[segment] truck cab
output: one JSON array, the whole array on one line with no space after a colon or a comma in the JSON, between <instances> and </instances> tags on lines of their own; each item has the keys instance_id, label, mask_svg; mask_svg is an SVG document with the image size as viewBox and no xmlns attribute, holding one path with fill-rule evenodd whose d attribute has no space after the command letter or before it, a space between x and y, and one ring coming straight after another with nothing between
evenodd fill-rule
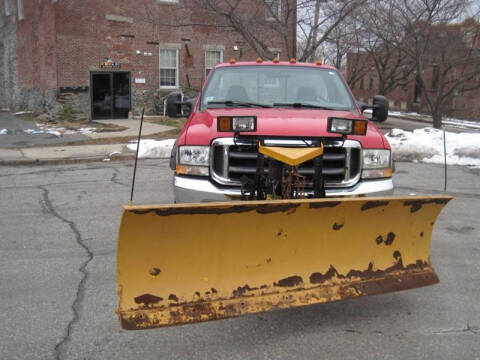
<instances>
[{"instance_id":1,"label":"truck cab","mask_svg":"<svg viewBox=\"0 0 480 360\"><path fill-rule=\"evenodd\" d=\"M178 137L172 152L170 165L174 173L174 190L175 202L180 203L238 200L244 198L244 186L258 174L259 140L268 145L305 148L316 141L322 142L323 156L321 173L325 196L381 196L393 193L391 146L372 121L385 121L388 114L388 104L385 97L376 96L372 107L356 102L350 89L337 69L328 65L275 61L236 62L232 60L226 64L220 64L211 71L195 101L190 103L182 103L177 95L167 99L167 114L172 117L188 116L187 122ZM315 172L313 159L300 164L296 169L303 180L302 196L307 198L314 195ZM273 162L267 156L262 171L266 174L273 171ZM372 109L372 120L366 118L362 111L368 108Z\"/></svg>"}]
</instances>

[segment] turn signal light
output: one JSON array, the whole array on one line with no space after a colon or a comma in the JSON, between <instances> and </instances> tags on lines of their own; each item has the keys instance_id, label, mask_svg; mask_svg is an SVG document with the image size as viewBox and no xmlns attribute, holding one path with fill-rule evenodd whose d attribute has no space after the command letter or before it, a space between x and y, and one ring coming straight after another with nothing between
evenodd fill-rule
<instances>
[{"instance_id":1,"label":"turn signal light","mask_svg":"<svg viewBox=\"0 0 480 360\"><path fill-rule=\"evenodd\" d=\"M209 167L207 166L191 166L179 165L177 164L175 169L175 173L179 175L188 175L205 176L209 176Z\"/></svg>"},{"instance_id":2,"label":"turn signal light","mask_svg":"<svg viewBox=\"0 0 480 360\"><path fill-rule=\"evenodd\" d=\"M176 164L175 171L178 174L185 174L187 173L186 166L182 165Z\"/></svg>"},{"instance_id":3,"label":"turn signal light","mask_svg":"<svg viewBox=\"0 0 480 360\"><path fill-rule=\"evenodd\" d=\"M218 131L226 132L231 131L232 131L231 124L231 118L229 117L218 117Z\"/></svg>"},{"instance_id":4,"label":"turn signal light","mask_svg":"<svg viewBox=\"0 0 480 360\"><path fill-rule=\"evenodd\" d=\"M366 121L360 120L358 121L354 121L353 133L359 135L365 135L366 133L366 128L367 124Z\"/></svg>"},{"instance_id":5,"label":"turn signal light","mask_svg":"<svg viewBox=\"0 0 480 360\"><path fill-rule=\"evenodd\" d=\"M386 168L382 169L363 169L362 172L362 178L368 179L379 178L388 178L393 176L393 169L391 168Z\"/></svg>"}]
</instances>

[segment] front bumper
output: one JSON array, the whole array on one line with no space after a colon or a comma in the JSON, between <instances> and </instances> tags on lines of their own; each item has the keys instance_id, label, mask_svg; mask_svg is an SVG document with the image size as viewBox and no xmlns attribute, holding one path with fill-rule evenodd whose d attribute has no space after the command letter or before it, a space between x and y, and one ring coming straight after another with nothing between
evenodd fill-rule
<instances>
[{"instance_id":1,"label":"front bumper","mask_svg":"<svg viewBox=\"0 0 480 360\"><path fill-rule=\"evenodd\" d=\"M237 187L221 187L216 185L207 178L200 178L174 175L174 195L176 203L186 203L213 202L233 200L239 200L241 196L241 190ZM393 194L393 182L391 178L386 179L368 180L360 180L355 186L347 188L326 189L326 193L327 197L347 196L357 196L361 195L372 196L388 196Z\"/></svg>"}]
</instances>

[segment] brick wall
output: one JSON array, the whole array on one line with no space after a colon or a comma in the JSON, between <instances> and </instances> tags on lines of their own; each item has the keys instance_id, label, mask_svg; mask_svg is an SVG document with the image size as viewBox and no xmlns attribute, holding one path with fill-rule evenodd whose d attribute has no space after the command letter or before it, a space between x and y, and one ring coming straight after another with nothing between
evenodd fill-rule
<instances>
[{"instance_id":1,"label":"brick wall","mask_svg":"<svg viewBox=\"0 0 480 360\"><path fill-rule=\"evenodd\" d=\"M42 0L40 1L23 1L24 7L24 19L18 20L17 29L18 80L20 88L45 90L50 89L55 89L57 85L56 78L56 66L57 62L56 55L55 20L54 4L49 0Z\"/></svg>"},{"instance_id":2,"label":"brick wall","mask_svg":"<svg viewBox=\"0 0 480 360\"><path fill-rule=\"evenodd\" d=\"M2 0L0 3L0 109L14 108L15 96L18 90L17 67L16 32L16 21L17 23L15 7L9 16L5 12L4 3Z\"/></svg>"},{"instance_id":3,"label":"brick wall","mask_svg":"<svg viewBox=\"0 0 480 360\"><path fill-rule=\"evenodd\" d=\"M16 23L16 39L18 63L18 85L23 100L16 105L36 110L47 107L59 112L64 104L85 110L79 116L90 116L90 104L85 108L85 99L89 97L90 71L99 71L99 66L108 58L121 65L121 71L131 71L132 103L136 107L144 101L149 102L149 112L157 111L152 97L160 98L163 93L171 91L159 88L159 47L178 48L179 72L179 87L199 89L204 79L205 71L205 50L211 48L222 49L224 62L233 56L238 60L254 60L258 55L246 45L241 34L204 25L209 21L199 9L166 3L158 0L137 1L125 0L108 1L88 0L38 0L24 2L24 19ZM272 48L283 48L283 40L263 29L259 29L260 36L265 36ZM196 22L197 26L164 26L165 18L175 25L175 19ZM251 1L258 7L246 8L257 16L264 16L264 11L259 11L257 2ZM240 44L241 50L233 51L234 44ZM70 88L78 88L74 93L68 93ZM282 49L282 54L286 60L286 50ZM5 52L0 45L0 56ZM76 95L80 100L75 104Z\"/></svg>"}]
</instances>

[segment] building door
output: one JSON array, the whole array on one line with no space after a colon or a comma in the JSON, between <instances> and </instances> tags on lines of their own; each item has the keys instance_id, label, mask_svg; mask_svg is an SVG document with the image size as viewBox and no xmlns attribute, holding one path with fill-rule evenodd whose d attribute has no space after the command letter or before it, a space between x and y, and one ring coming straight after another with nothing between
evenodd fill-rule
<instances>
[{"instance_id":1,"label":"building door","mask_svg":"<svg viewBox=\"0 0 480 360\"><path fill-rule=\"evenodd\" d=\"M130 72L91 72L91 99L92 119L126 119L131 108L131 93Z\"/></svg>"}]
</instances>

